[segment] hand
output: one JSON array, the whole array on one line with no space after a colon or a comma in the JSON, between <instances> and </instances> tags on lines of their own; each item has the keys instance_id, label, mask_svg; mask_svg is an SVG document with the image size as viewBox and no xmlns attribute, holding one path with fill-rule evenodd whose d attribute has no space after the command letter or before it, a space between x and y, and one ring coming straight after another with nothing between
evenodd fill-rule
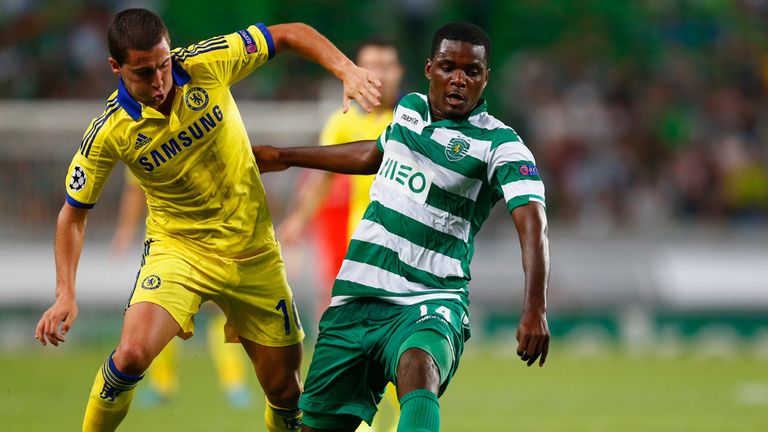
<instances>
[{"instance_id":1,"label":"hand","mask_svg":"<svg viewBox=\"0 0 768 432\"><path fill-rule=\"evenodd\" d=\"M260 172L264 173L276 171L281 171L290 167L286 164L279 162L279 152L275 147L266 145L261 146L252 146L252 151L256 160Z\"/></svg>"},{"instance_id":2,"label":"hand","mask_svg":"<svg viewBox=\"0 0 768 432\"><path fill-rule=\"evenodd\" d=\"M518 342L517 353L521 360L527 362L527 366L531 366L540 357L539 366L543 366L547 358L550 336L546 319L546 314L542 312L524 312L519 324L516 334L516 338Z\"/></svg>"},{"instance_id":3,"label":"hand","mask_svg":"<svg viewBox=\"0 0 768 432\"><path fill-rule=\"evenodd\" d=\"M75 300L68 298L56 299L56 301L42 316L37 325L35 335L42 345L46 345L46 339L55 346L58 346L59 342L65 342L65 336L78 316L78 308Z\"/></svg>"},{"instance_id":4,"label":"hand","mask_svg":"<svg viewBox=\"0 0 768 432\"><path fill-rule=\"evenodd\" d=\"M377 79L367 70L352 64L345 70L343 77L343 84L344 88L343 95L343 113L348 112L351 100L356 100L366 112L372 112L374 106L379 106L381 95L378 89L382 86L381 82Z\"/></svg>"}]
</instances>

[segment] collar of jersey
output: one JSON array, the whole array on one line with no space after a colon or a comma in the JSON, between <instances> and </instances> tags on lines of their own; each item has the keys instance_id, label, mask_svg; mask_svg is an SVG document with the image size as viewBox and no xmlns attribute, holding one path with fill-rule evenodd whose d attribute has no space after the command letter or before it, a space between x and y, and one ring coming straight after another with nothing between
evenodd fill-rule
<instances>
[{"instance_id":1,"label":"collar of jersey","mask_svg":"<svg viewBox=\"0 0 768 432\"><path fill-rule=\"evenodd\" d=\"M460 124L466 122L469 118L482 113L487 112L487 104L484 98L480 98L475 108L468 113L463 116L459 118L449 119L440 120L433 123L431 115L431 108L429 103L427 103L427 118L426 125L451 123L454 124Z\"/></svg>"},{"instance_id":2,"label":"collar of jersey","mask_svg":"<svg viewBox=\"0 0 768 432\"><path fill-rule=\"evenodd\" d=\"M123 108L131 117L135 121L139 121L142 117L142 105L133 98L125 87L122 77L119 77L117 100ZM175 86L181 87L186 84L191 80L191 76L189 74L176 60L172 60L172 78Z\"/></svg>"}]
</instances>

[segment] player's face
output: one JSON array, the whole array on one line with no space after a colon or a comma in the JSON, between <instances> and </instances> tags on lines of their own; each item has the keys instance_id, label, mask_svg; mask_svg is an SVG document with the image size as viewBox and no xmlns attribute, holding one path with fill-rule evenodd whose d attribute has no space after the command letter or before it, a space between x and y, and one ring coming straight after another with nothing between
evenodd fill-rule
<instances>
[{"instance_id":1,"label":"player's face","mask_svg":"<svg viewBox=\"0 0 768 432\"><path fill-rule=\"evenodd\" d=\"M157 109L165 102L172 91L173 86L172 73L172 67L169 43L164 38L160 43L150 50L144 51L128 49L125 64L119 65L113 58L109 59L113 72L121 76L127 89L135 100L145 105Z\"/></svg>"},{"instance_id":2,"label":"player's face","mask_svg":"<svg viewBox=\"0 0 768 432\"><path fill-rule=\"evenodd\" d=\"M426 77L430 80L429 97L433 117L437 120L461 117L475 108L488 81L489 71L487 64L487 58L484 46L453 40L443 40L433 58L427 60L425 70Z\"/></svg>"},{"instance_id":3,"label":"player's face","mask_svg":"<svg viewBox=\"0 0 768 432\"><path fill-rule=\"evenodd\" d=\"M358 53L357 61L357 65L368 70L383 84L380 90L382 96L381 98L382 106L391 109L396 103L403 75L403 69L399 61L398 54L395 48L389 47L370 45L362 48Z\"/></svg>"}]
</instances>

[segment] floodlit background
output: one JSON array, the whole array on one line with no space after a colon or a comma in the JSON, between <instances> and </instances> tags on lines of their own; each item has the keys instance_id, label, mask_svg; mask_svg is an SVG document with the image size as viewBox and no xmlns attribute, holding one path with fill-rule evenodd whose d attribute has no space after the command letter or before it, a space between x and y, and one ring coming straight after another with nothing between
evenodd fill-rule
<instances>
[{"instance_id":1,"label":"floodlit background","mask_svg":"<svg viewBox=\"0 0 768 432\"><path fill-rule=\"evenodd\" d=\"M140 237L126 258L109 251L123 177L117 168L92 214L77 279L81 315L63 348L40 348L33 339L34 324L54 295L53 227L63 200L67 166L90 120L99 114L116 83L108 68L105 29L115 10L140 5L157 11L170 27L173 46L186 45L254 23L309 22L349 54L364 37L380 33L395 40L408 70L403 91L428 91L422 71L434 29L451 20L469 20L485 28L493 41L491 81L485 93L492 114L516 129L534 153L547 188L552 264L548 318L554 338L547 367L527 370L514 356L514 329L519 315L523 281L518 243L511 219L500 204L477 239L471 288L473 335L455 381L441 400L444 431L539 430L560 431L763 431L768 423L768 0L567 0L546 2L529 0L303 0L220 2L197 0L0 0L0 431L75 430L79 425L92 375L117 341L123 308L138 269ZM253 144L314 145L325 117L340 105L340 86L319 68L289 53L272 61L233 88ZM167 406L132 410L122 430L261 430L263 402L258 397L251 410L234 411L221 401L203 341L200 336L183 345L180 398ZM308 334L307 359L315 332L318 281L312 236L305 244L283 250ZM302 174L295 171L264 176L274 218L279 223Z\"/></svg>"}]
</instances>

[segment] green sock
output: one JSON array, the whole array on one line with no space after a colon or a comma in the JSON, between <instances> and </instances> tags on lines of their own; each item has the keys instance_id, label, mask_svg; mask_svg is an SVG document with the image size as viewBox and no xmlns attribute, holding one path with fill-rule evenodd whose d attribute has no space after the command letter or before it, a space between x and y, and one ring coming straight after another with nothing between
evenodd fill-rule
<instances>
[{"instance_id":1,"label":"green sock","mask_svg":"<svg viewBox=\"0 0 768 432\"><path fill-rule=\"evenodd\" d=\"M437 396L429 390L423 389L419 389L411 392L403 396L400 400L401 409L400 420L398 424L397 432L439 432L440 428L439 402Z\"/></svg>"}]
</instances>

